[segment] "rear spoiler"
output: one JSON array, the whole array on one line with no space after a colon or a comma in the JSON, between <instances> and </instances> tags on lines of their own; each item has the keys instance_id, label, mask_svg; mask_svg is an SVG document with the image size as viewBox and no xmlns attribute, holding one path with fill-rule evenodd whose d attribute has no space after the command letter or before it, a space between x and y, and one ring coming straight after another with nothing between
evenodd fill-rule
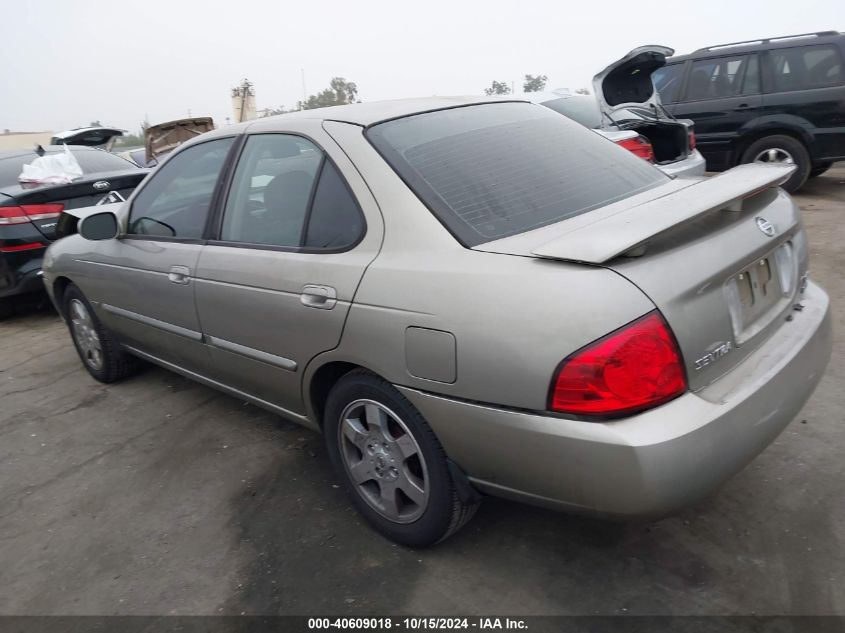
<instances>
[{"instance_id":1,"label":"rear spoiler","mask_svg":"<svg viewBox=\"0 0 845 633\"><path fill-rule=\"evenodd\" d=\"M532 254L541 258L600 264L631 251L656 235L704 214L723 209L738 210L743 200L770 188L783 185L797 167L793 165L777 165L745 164L662 197L620 211L590 224L576 228L532 250Z\"/></svg>"}]
</instances>

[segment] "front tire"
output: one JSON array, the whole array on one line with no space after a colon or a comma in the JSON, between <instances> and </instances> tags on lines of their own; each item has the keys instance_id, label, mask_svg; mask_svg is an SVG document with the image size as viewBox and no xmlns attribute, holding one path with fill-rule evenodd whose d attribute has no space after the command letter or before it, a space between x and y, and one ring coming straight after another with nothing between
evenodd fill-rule
<instances>
[{"instance_id":1,"label":"front tire","mask_svg":"<svg viewBox=\"0 0 845 633\"><path fill-rule=\"evenodd\" d=\"M63 307L73 343L86 370L97 380L104 383L116 382L136 372L139 365L139 360L122 350L114 336L100 321L87 299L78 287L72 284L66 288L63 297Z\"/></svg>"},{"instance_id":2,"label":"front tire","mask_svg":"<svg viewBox=\"0 0 845 633\"><path fill-rule=\"evenodd\" d=\"M784 164L794 164L797 168L790 178L782 185L783 189L790 193L794 193L804 185L810 174L811 164L808 152L804 145L794 137L783 135L772 135L756 140L744 151L740 162L744 164L754 162Z\"/></svg>"},{"instance_id":3,"label":"front tire","mask_svg":"<svg viewBox=\"0 0 845 633\"><path fill-rule=\"evenodd\" d=\"M462 527L474 514L478 506L478 500L463 501L451 476L445 452L430 427L416 408L388 382L365 370L355 370L341 378L330 392L325 411L324 435L330 459L357 509L376 530L394 542L413 547L425 547L445 539Z\"/></svg>"}]
</instances>

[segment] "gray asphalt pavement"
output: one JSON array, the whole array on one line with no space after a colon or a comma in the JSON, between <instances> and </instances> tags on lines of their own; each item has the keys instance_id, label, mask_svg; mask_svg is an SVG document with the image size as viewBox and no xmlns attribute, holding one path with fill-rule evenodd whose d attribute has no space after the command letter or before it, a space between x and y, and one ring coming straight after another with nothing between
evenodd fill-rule
<instances>
[{"instance_id":1,"label":"gray asphalt pavement","mask_svg":"<svg viewBox=\"0 0 845 633\"><path fill-rule=\"evenodd\" d=\"M845 165L811 181L799 196L810 237L812 275L830 292L835 312L835 348L829 370L811 401L775 443L712 498L672 518L650 524L617 524L563 515L488 498L474 520L460 533L435 549L416 552L390 544L364 526L336 484L319 436L252 406L155 367L112 387L98 384L81 368L63 323L47 309L32 309L0 323L0 614L681 614L845 614L845 237Z\"/></svg>"}]
</instances>

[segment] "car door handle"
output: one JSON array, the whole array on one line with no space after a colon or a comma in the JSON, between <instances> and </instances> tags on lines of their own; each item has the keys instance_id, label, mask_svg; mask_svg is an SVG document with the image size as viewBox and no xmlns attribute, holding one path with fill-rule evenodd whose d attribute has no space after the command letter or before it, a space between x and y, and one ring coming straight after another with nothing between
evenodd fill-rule
<instances>
[{"instance_id":1,"label":"car door handle","mask_svg":"<svg viewBox=\"0 0 845 633\"><path fill-rule=\"evenodd\" d=\"M303 287L300 298L301 303L305 306L320 309L331 309L335 307L337 294L333 287L321 285L312 285L310 284Z\"/></svg>"},{"instance_id":2,"label":"car door handle","mask_svg":"<svg viewBox=\"0 0 845 633\"><path fill-rule=\"evenodd\" d=\"M749 104L745 103L743 103L733 109L736 110L741 110L746 109L750 107Z\"/></svg>"},{"instance_id":3,"label":"car door handle","mask_svg":"<svg viewBox=\"0 0 845 633\"><path fill-rule=\"evenodd\" d=\"M168 280L173 283L184 285L189 283L190 279L190 268L183 266L174 266L170 266L170 270L168 274Z\"/></svg>"}]
</instances>

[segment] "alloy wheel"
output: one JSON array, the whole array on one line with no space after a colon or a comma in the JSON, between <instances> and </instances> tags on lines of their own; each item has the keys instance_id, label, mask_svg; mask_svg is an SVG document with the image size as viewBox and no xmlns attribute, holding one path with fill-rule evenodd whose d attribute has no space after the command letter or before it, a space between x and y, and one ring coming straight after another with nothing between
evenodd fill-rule
<instances>
[{"instance_id":1,"label":"alloy wheel","mask_svg":"<svg viewBox=\"0 0 845 633\"><path fill-rule=\"evenodd\" d=\"M754 162L782 164L794 164L794 158L789 152L781 148L771 148L760 151L754 158Z\"/></svg>"},{"instance_id":2,"label":"alloy wheel","mask_svg":"<svg viewBox=\"0 0 845 633\"><path fill-rule=\"evenodd\" d=\"M357 493L384 518L397 523L411 523L422 515L428 505L430 488L426 464L419 445L401 418L389 409L376 401L363 399L351 402L343 411L338 429L340 452L345 468Z\"/></svg>"},{"instance_id":3,"label":"alloy wheel","mask_svg":"<svg viewBox=\"0 0 845 633\"><path fill-rule=\"evenodd\" d=\"M83 302L73 298L70 302L70 317L75 339L84 362L97 372L103 367L103 356L101 343L89 311Z\"/></svg>"}]
</instances>

